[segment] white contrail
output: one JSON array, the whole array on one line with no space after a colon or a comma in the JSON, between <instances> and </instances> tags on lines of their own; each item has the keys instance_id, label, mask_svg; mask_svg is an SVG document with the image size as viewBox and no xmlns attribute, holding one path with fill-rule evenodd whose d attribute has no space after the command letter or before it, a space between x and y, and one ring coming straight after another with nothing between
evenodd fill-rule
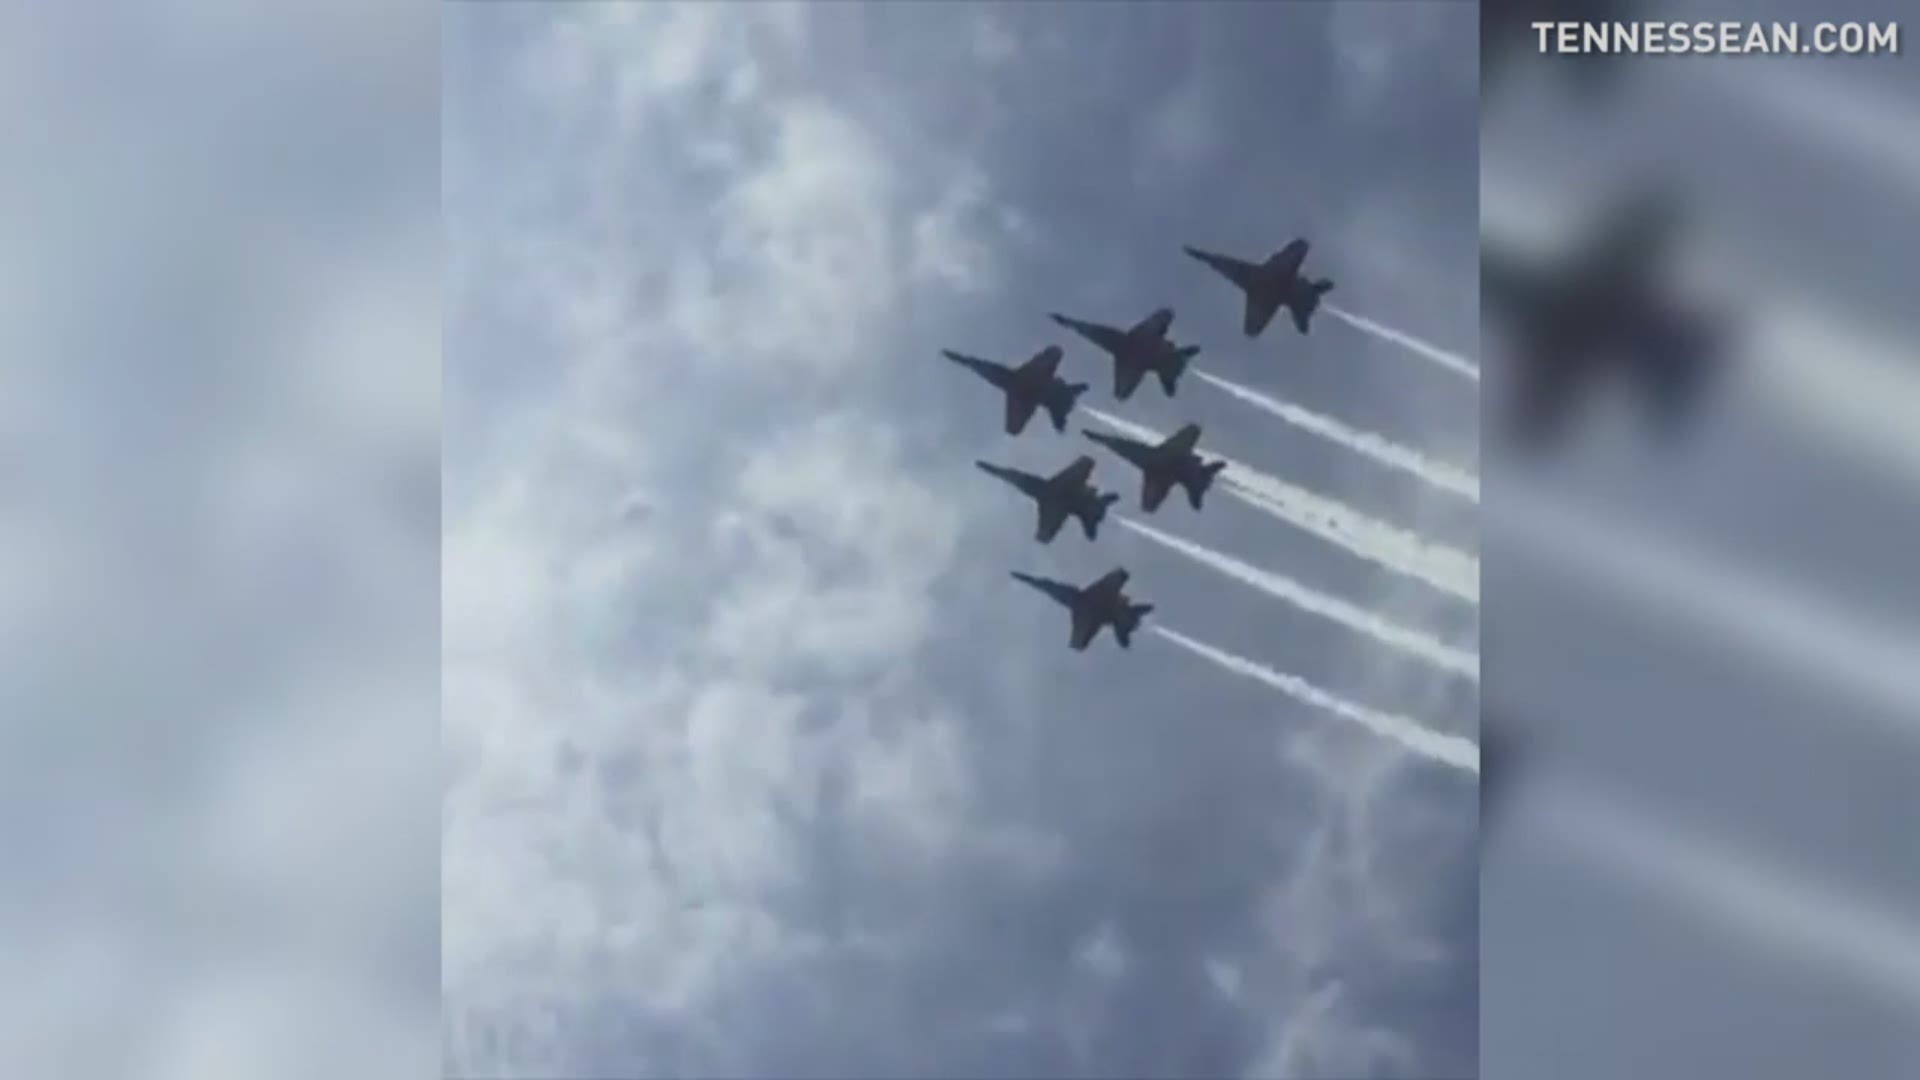
<instances>
[{"instance_id":1,"label":"white contrail","mask_svg":"<svg viewBox=\"0 0 1920 1080\"><path fill-rule=\"evenodd\" d=\"M1120 517L1119 523L1132 531L1307 612L1318 615L1475 682L1480 681L1477 655L1449 646L1430 635L1387 620L1373 612L1321 592L1285 576L1256 568L1225 554L1159 530L1130 518Z\"/></svg>"},{"instance_id":2,"label":"white contrail","mask_svg":"<svg viewBox=\"0 0 1920 1080\"><path fill-rule=\"evenodd\" d=\"M1478 502L1480 491L1479 478L1472 473L1449 464L1432 460L1419 452L1372 433L1353 428L1337 420L1287 402L1272 398L1246 387L1203 371L1195 371L1194 376L1288 423L1333 442L1382 464L1408 473L1433 486Z\"/></svg>"},{"instance_id":3,"label":"white contrail","mask_svg":"<svg viewBox=\"0 0 1920 1080\"><path fill-rule=\"evenodd\" d=\"M1666 816L1657 822L1638 820L1620 801L1584 794L1563 784L1552 799L1541 798L1532 819L1550 827L1570 848L1673 899L1700 906L1716 925L1741 927L1769 948L1798 951L1874 982L1912 1005L1920 1005L1920 929L1907 920L1746 861L1718 842L1691 835Z\"/></svg>"},{"instance_id":4,"label":"white contrail","mask_svg":"<svg viewBox=\"0 0 1920 1080\"><path fill-rule=\"evenodd\" d=\"M1469 739L1435 732L1406 717L1380 712L1345 700L1298 677L1275 670L1224 651L1163 626L1149 625L1148 630L1234 673L1262 682L1304 703L1331 712L1428 759L1478 775L1479 771L1479 747Z\"/></svg>"},{"instance_id":5,"label":"white contrail","mask_svg":"<svg viewBox=\"0 0 1920 1080\"><path fill-rule=\"evenodd\" d=\"M1812 598L1794 596L1785 585L1737 572L1718 560L1628 531L1616 518L1580 513L1516 484L1503 482L1502 496L1491 504L1486 535L1496 541L1510 538L1523 542L1529 552L1561 561L1564 566L1612 593L1632 592L1664 614L1707 626L1727 639L1761 653L1769 664L1797 671L1904 719L1904 729L1920 735L1920 630L1868 625Z\"/></svg>"},{"instance_id":6,"label":"white contrail","mask_svg":"<svg viewBox=\"0 0 1920 1080\"><path fill-rule=\"evenodd\" d=\"M1479 368L1465 357L1336 306L1329 304L1324 307L1328 313L1358 330L1402 347L1455 373L1476 382L1481 378Z\"/></svg>"},{"instance_id":7,"label":"white contrail","mask_svg":"<svg viewBox=\"0 0 1920 1080\"><path fill-rule=\"evenodd\" d=\"M1221 457L1228 464L1221 476L1227 493L1252 506L1376 564L1423 581L1436 588L1477 604L1479 599L1479 570L1477 558L1453 549L1428 544L1415 535L1374 519L1340 503L1287 483L1237 461ZM1140 441L1159 442L1165 437L1155 430L1088 407L1086 415Z\"/></svg>"}]
</instances>

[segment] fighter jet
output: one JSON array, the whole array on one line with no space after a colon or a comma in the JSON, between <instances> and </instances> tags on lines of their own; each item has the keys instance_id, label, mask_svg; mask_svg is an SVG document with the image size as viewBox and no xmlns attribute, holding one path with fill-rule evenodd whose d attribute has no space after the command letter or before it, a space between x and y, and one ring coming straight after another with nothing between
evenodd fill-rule
<instances>
[{"instance_id":1,"label":"fighter jet","mask_svg":"<svg viewBox=\"0 0 1920 1080\"><path fill-rule=\"evenodd\" d=\"M1130 648L1131 635L1139 626L1143 617L1153 610L1153 605L1133 602L1122 592L1130 574L1124 568L1117 568L1083 588L1014 571L1012 577L1046 594L1070 610L1072 619L1069 644L1074 651L1085 651L1102 626L1110 626L1114 637L1122 648Z\"/></svg>"},{"instance_id":2,"label":"fighter jet","mask_svg":"<svg viewBox=\"0 0 1920 1080\"><path fill-rule=\"evenodd\" d=\"M1059 346L1049 345L1016 368L943 349L945 358L972 370L1005 394L1005 429L1008 434L1019 435L1038 408L1045 406L1056 432L1064 432L1069 414L1088 384L1067 382L1056 374L1064 352Z\"/></svg>"},{"instance_id":3,"label":"fighter jet","mask_svg":"<svg viewBox=\"0 0 1920 1080\"><path fill-rule=\"evenodd\" d=\"M1073 330L1111 356L1114 363L1114 394L1119 401L1128 400L1148 372L1156 373L1168 397L1175 397L1178 380L1191 360L1200 350L1199 346L1178 347L1167 336L1174 318L1174 311L1163 307L1126 330L1083 321L1056 313L1050 316L1059 325Z\"/></svg>"},{"instance_id":4,"label":"fighter jet","mask_svg":"<svg viewBox=\"0 0 1920 1080\"><path fill-rule=\"evenodd\" d=\"M1243 329L1246 337L1255 338L1264 330L1280 307L1287 307L1300 334L1308 333L1310 319L1324 294L1333 288L1333 281L1309 279L1299 269L1311 246L1304 238L1297 238L1258 264L1188 246L1182 248L1187 254L1205 264L1239 287L1245 295Z\"/></svg>"},{"instance_id":5,"label":"fighter jet","mask_svg":"<svg viewBox=\"0 0 1920 1080\"><path fill-rule=\"evenodd\" d=\"M1661 434L1676 434L1721 361L1721 327L1699 310L1679 304L1661 273L1677 222L1677 207L1661 192L1642 191L1611 209L1570 255L1554 260L1526 259L1491 242L1482 242L1482 308L1503 327L1513 382L1507 427L1522 446L1537 448L1562 433L1574 404L1609 369L1633 378Z\"/></svg>"},{"instance_id":6,"label":"fighter jet","mask_svg":"<svg viewBox=\"0 0 1920 1080\"><path fill-rule=\"evenodd\" d=\"M1109 448L1140 469L1142 475L1141 508L1148 513L1155 511L1176 483L1185 488L1191 505L1196 511L1202 508L1203 496L1226 463L1222 460L1206 461L1194 450L1202 431L1199 425L1189 423L1155 446L1128 438L1089 430L1084 432L1088 438Z\"/></svg>"},{"instance_id":7,"label":"fighter jet","mask_svg":"<svg viewBox=\"0 0 1920 1080\"><path fill-rule=\"evenodd\" d=\"M1079 519L1086 537L1089 541L1097 539L1097 530L1110 505L1119 500L1120 495L1101 492L1088 481L1095 465L1093 457L1083 455L1050 477L1042 477L982 461L976 462L977 467L990 475L1000 478L1035 500L1038 510L1037 541L1043 544L1050 543L1070 515Z\"/></svg>"}]
</instances>

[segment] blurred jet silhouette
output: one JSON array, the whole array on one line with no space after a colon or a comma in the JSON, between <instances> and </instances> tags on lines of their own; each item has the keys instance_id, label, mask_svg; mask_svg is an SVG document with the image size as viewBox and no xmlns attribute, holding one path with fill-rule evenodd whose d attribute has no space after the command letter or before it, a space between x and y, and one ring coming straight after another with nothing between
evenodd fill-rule
<instances>
[{"instance_id":1,"label":"blurred jet silhouette","mask_svg":"<svg viewBox=\"0 0 1920 1080\"><path fill-rule=\"evenodd\" d=\"M1066 382L1056 374L1064 352L1059 346L1050 345L1016 368L950 351L942 351L946 358L975 372L988 382L1002 390L1005 396L1005 432L1019 436L1038 408L1045 406L1056 432L1064 432L1069 414L1088 384Z\"/></svg>"},{"instance_id":2,"label":"blurred jet silhouette","mask_svg":"<svg viewBox=\"0 0 1920 1080\"><path fill-rule=\"evenodd\" d=\"M1036 538L1042 544L1050 543L1070 515L1079 518L1088 541L1096 539L1098 527L1110 505L1121 498L1117 494L1101 492L1089 482L1095 464L1092 457L1083 455L1050 477L1043 477L982 461L975 463L980 470L1003 480L1035 500L1038 510Z\"/></svg>"},{"instance_id":3,"label":"blurred jet silhouette","mask_svg":"<svg viewBox=\"0 0 1920 1080\"><path fill-rule=\"evenodd\" d=\"M1245 295L1243 330L1248 338L1258 337L1281 306L1287 307L1300 334L1308 333L1310 318L1324 294L1333 288L1333 281L1309 279L1301 274L1301 265L1309 250L1309 242L1299 237L1258 264L1188 246L1182 248L1187 254L1205 264L1239 287Z\"/></svg>"},{"instance_id":4,"label":"blurred jet silhouette","mask_svg":"<svg viewBox=\"0 0 1920 1080\"><path fill-rule=\"evenodd\" d=\"M1129 576L1124 568L1117 568L1083 588L1014 571L1012 577L1046 594L1070 610L1072 619L1069 645L1074 651L1084 651L1102 626L1110 626L1117 642L1124 648L1130 648L1131 636L1147 613L1153 610L1153 604L1134 603L1122 592Z\"/></svg>"},{"instance_id":5,"label":"blurred jet silhouette","mask_svg":"<svg viewBox=\"0 0 1920 1080\"><path fill-rule=\"evenodd\" d=\"M1487 710L1483 715L1480 738L1480 807L1484 830L1492 818L1504 811L1515 785L1514 771L1517 763L1518 737L1513 725L1500 715Z\"/></svg>"},{"instance_id":6,"label":"blurred jet silhouette","mask_svg":"<svg viewBox=\"0 0 1920 1080\"><path fill-rule=\"evenodd\" d=\"M1202 431L1199 425L1189 423L1158 444L1149 444L1125 437L1088 430L1084 432L1088 438L1110 448L1139 469L1142 474L1141 508L1148 513L1155 511L1176 483L1186 489L1191 507L1201 509L1204 495L1219 472L1225 468L1224 460L1207 461L1194 451Z\"/></svg>"},{"instance_id":7,"label":"blurred jet silhouette","mask_svg":"<svg viewBox=\"0 0 1920 1080\"><path fill-rule=\"evenodd\" d=\"M1578 91L1591 94L1610 84L1617 75L1619 64L1605 53L1543 53L1540 48L1540 32L1533 24L1541 22L1573 22L1597 24L1632 20L1642 5L1632 0L1480 0L1480 53L1483 90L1493 90L1522 57L1542 58L1569 76Z\"/></svg>"},{"instance_id":8,"label":"blurred jet silhouette","mask_svg":"<svg viewBox=\"0 0 1920 1080\"><path fill-rule=\"evenodd\" d=\"M1114 393L1117 400L1126 401L1149 372L1156 373L1168 397L1176 396L1178 380L1191 360L1200 350L1198 346L1180 347L1167 338L1175 313L1169 308L1161 308L1127 330L1082 321L1056 313L1049 316L1059 325L1071 329L1110 355L1114 363Z\"/></svg>"},{"instance_id":9,"label":"blurred jet silhouette","mask_svg":"<svg viewBox=\"0 0 1920 1080\"><path fill-rule=\"evenodd\" d=\"M1642 191L1612 208L1567 257L1545 260L1528 259L1483 241L1481 273L1482 309L1503 328L1513 383L1507 418L1508 434L1524 447L1536 449L1563 434L1576 400L1591 392L1601 373L1614 370L1631 378L1640 391L1657 430L1666 435L1677 434L1721 360L1721 327L1699 311L1681 308L1662 276L1679 218L1676 203L1664 192Z\"/></svg>"}]
</instances>

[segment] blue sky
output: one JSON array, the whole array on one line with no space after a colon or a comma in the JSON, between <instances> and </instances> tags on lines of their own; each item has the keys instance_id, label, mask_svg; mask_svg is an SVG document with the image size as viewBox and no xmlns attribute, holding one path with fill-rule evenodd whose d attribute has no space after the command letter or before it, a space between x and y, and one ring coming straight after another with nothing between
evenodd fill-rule
<instances>
[{"instance_id":1,"label":"blue sky","mask_svg":"<svg viewBox=\"0 0 1920 1080\"><path fill-rule=\"evenodd\" d=\"M1147 391L1116 407L1103 361L1044 320L1049 309L1124 324L1165 303L1205 369L1467 465L1478 457L1473 386L1326 318L1303 340L1282 323L1246 344L1232 289L1178 253L1183 242L1259 256L1302 234L1345 307L1471 353L1476 330L1477 83L1472 6L1436 4L1191 6L459 5L446 9L443 123L446 218L443 977L449 1069L471 1075L1472 1075L1478 1056L1476 797L1470 780L1153 640L1068 653L1065 612L1006 580L1012 567L1082 581L1123 563L1163 624L1446 732L1473 732L1475 688L1109 526L1099 542L1031 543L1031 505L970 467L977 457L1050 472L1090 444L1036 427L1007 440L992 389L937 358L942 347L1012 360L1057 341L1094 405L1163 429L1196 419L1210 447L1441 543L1475 548L1473 507L1286 428L1190 377L1174 402ZM1477 609L1216 495L1201 516L1169 503L1153 524L1475 649ZM1104 458L1095 479L1132 495L1136 478Z\"/></svg>"}]
</instances>

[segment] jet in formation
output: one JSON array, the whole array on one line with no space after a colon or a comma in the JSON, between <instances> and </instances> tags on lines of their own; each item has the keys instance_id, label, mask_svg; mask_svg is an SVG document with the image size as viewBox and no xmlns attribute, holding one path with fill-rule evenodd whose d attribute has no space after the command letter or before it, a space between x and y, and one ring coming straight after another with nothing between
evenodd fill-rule
<instances>
[{"instance_id":1,"label":"jet in formation","mask_svg":"<svg viewBox=\"0 0 1920 1080\"><path fill-rule=\"evenodd\" d=\"M1697 310L1681 307L1661 275L1677 224L1677 208L1663 193L1641 192L1615 207L1598 222L1571 254L1553 260L1524 257L1489 242L1483 243L1481 274L1483 307L1504 332L1512 381L1507 420L1508 431L1522 446L1536 448L1562 434L1575 404L1606 371L1633 379L1658 431L1672 435L1692 413L1709 378L1720 365L1720 327Z\"/></svg>"},{"instance_id":2,"label":"jet in formation","mask_svg":"<svg viewBox=\"0 0 1920 1080\"><path fill-rule=\"evenodd\" d=\"M1207 461L1194 450L1202 431L1198 424L1189 423L1156 445L1121 436L1088 430L1084 432L1088 438L1109 448L1139 469L1142 475L1141 508L1148 513L1155 512L1176 483L1185 489L1191 506L1196 510L1202 509L1203 496L1226 464L1223 460Z\"/></svg>"},{"instance_id":3,"label":"jet in formation","mask_svg":"<svg viewBox=\"0 0 1920 1080\"><path fill-rule=\"evenodd\" d=\"M1015 571L1012 577L1048 595L1071 611L1070 647L1076 651L1084 651L1103 626L1111 626L1113 635L1122 648L1130 648L1131 636L1154 605L1134 602L1122 591L1130 575L1124 568L1116 568L1087 586L1080 587Z\"/></svg>"},{"instance_id":4,"label":"jet in formation","mask_svg":"<svg viewBox=\"0 0 1920 1080\"><path fill-rule=\"evenodd\" d=\"M1056 313L1049 316L1058 324L1074 331L1110 355L1114 364L1114 395L1119 400L1126 401L1148 373L1155 373L1169 398L1176 395L1178 380L1200 348L1196 346L1179 347L1167 337L1175 315L1170 308L1161 308L1126 330L1080 320Z\"/></svg>"},{"instance_id":5,"label":"jet in formation","mask_svg":"<svg viewBox=\"0 0 1920 1080\"><path fill-rule=\"evenodd\" d=\"M1333 288L1333 281L1311 279L1301 274L1301 266L1311 246L1305 239L1296 239L1258 264L1188 246L1182 249L1190 256L1207 265L1238 287L1245 295L1243 331L1251 339L1262 333L1280 308L1286 306L1300 334L1308 333L1310 319L1325 294Z\"/></svg>"},{"instance_id":6,"label":"jet in formation","mask_svg":"<svg viewBox=\"0 0 1920 1080\"><path fill-rule=\"evenodd\" d=\"M1037 505L1036 539L1043 544L1050 543L1070 516L1078 518L1087 540L1097 540L1097 530L1110 505L1119 500L1119 495L1100 491L1089 482L1095 463L1091 456L1082 455L1053 475L1044 477L983 461L975 462L979 469L1008 483L1034 500Z\"/></svg>"},{"instance_id":7,"label":"jet in formation","mask_svg":"<svg viewBox=\"0 0 1920 1080\"><path fill-rule=\"evenodd\" d=\"M1067 382L1057 374L1064 353L1059 346L1049 345L1022 364L1013 367L951 351L942 351L946 358L971 370L1002 391L1005 398L1005 429L1008 434L1020 435L1038 408L1046 408L1056 433L1065 431L1068 417L1080 395L1088 389L1088 384Z\"/></svg>"},{"instance_id":8,"label":"jet in formation","mask_svg":"<svg viewBox=\"0 0 1920 1080\"><path fill-rule=\"evenodd\" d=\"M1631 21L1642 5L1628 0L1480 0L1480 50L1483 89L1494 89L1520 59L1541 55L1538 22L1569 22L1598 26ZM1601 52L1552 54L1553 67L1563 71L1574 81L1577 90L1590 93L1606 85L1618 72L1618 62Z\"/></svg>"}]
</instances>

